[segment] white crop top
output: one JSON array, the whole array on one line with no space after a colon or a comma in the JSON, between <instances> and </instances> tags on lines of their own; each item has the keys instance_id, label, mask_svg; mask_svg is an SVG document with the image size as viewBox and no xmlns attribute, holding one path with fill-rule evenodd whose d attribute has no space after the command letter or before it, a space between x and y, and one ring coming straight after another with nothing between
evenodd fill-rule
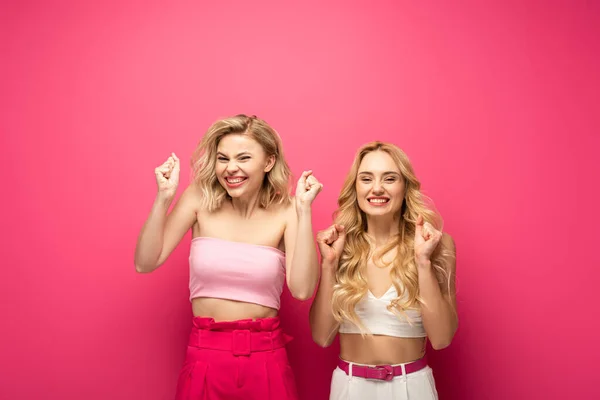
<instances>
[{"instance_id":1,"label":"white crop top","mask_svg":"<svg viewBox=\"0 0 600 400\"><path fill-rule=\"evenodd\" d=\"M369 333L375 335L382 335L395 337L412 338L425 337L426 333L423 327L421 313L416 310L409 310L405 311L406 315L410 318L410 322L403 316L397 316L386 308L390 302L398 296L397 292L393 284L384 295L377 299L370 291L356 304L355 310L358 317ZM360 328L350 321L344 320L340 326L339 333L361 333Z\"/></svg>"}]
</instances>

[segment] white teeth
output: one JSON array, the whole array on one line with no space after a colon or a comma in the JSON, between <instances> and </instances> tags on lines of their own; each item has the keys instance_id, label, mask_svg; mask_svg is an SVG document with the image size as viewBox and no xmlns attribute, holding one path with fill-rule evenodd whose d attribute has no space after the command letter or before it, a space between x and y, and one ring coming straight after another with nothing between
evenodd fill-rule
<instances>
[{"instance_id":1,"label":"white teeth","mask_svg":"<svg viewBox=\"0 0 600 400\"><path fill-rule=\"evenodd\" d=\"M369 199L369 202L376 203L385 203L389 200L385 199Z\"/></svg>"},{"instance_id":2,"label":"white teeth","mask_svg":"<svg viewBox=\"0 0 600 400\"><path fill-rule=\"evenodd\" d=\"M239 183L243 181L243 178L236 178L234 179L228 179L226 180L230 183Z\"/></svg>"}]
</instances>

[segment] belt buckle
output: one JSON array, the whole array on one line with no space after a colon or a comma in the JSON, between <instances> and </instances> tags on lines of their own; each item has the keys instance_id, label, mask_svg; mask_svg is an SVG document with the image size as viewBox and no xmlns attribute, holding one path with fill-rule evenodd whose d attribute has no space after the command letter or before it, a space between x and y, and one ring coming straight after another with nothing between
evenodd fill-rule
<instances>
[{"instance_id":1,"label":"belt buckle","mask_svg":"<svg viewBox=\"0 0 600 400\"><path fill-rule=\"evenodd\" d=\"M372 373L367 373L368 377L372 379L376 379L381 380L390 381L394 378L394 374L393 367L389 365L385 365L383 366L369 367L368 371L372 371Z\"/></svg>"},{"instance_id":2,"label":"belt buckle","mask_svg":"<svg viewBox=\"0 0 600 400\"><path fill-rule=\"evenodd\" d=\"M232 354L235 356L249 356L251 353L251 332L248 330L232 330Z\"/></svg>"}]
</instances>

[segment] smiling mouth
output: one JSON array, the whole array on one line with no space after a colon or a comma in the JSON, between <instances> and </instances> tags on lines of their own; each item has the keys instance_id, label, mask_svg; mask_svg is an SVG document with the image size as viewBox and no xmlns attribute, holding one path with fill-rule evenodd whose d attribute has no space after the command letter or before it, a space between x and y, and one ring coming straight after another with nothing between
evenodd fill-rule
<instances>
[{"instance_id":1,"label":"smiling mouth","mask_svg":"<svg viewBox=\"0 0 600 400\"><path fill-rule=\"evenodd\" d=\"M231 187L235 187L239 186L244 183L247 179L246 177L226 177L225 180L226 184Z\"/></svg>"},{"instance_id":2,"label":"smiling mouth","mask_svg":"<svg viewBox=\"0 0 600 400\"><path fill-rule=\"evenodd\" d=\"M391 200L388 198L368 198L367 200L370 204L378 206L386 205Z\"/></svg>"}]
</instances>

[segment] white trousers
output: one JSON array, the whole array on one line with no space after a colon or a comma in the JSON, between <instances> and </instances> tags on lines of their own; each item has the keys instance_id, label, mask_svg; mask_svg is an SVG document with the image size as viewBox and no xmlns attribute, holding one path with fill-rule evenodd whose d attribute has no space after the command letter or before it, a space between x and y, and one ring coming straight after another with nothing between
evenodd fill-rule
<instances>
[{"instance_id":1,"label":"white trousers","mask_svg":"<svg viewBox=\"0 0 600 400\"><path fill-rule=\"evenodd\" d=\"M351 369L353 365L362 365L360 364L350 363L350 370L348 375L338 367L334 370L331 385L330 400L438 400L438 395L432 370L429 366L420 370L406 375L396 376L390 381L370 379L359 377L351 376Z\"/></svg>"}]
</instances>

